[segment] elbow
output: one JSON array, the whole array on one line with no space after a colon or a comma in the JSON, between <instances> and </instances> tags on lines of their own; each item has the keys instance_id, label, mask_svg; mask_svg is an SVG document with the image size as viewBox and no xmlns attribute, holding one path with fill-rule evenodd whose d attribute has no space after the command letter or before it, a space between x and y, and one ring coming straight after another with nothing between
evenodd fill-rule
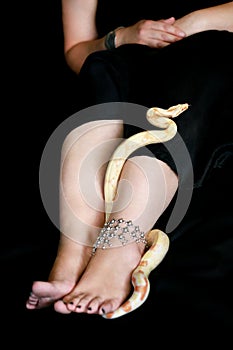
<instances>
[{"instance_id":1,"label":"elbow","mask_svg":"<svg viewBox=\"0 0 233 350\"><path fill-rule=\"evenodd\" d=\"M64 51L64 54L65 60L69 68L77 74L79 74L81 69L82 63L79 57L79 56L76 51L76 46L74 46L69 49Z\"/></svg>"}]
</instances>

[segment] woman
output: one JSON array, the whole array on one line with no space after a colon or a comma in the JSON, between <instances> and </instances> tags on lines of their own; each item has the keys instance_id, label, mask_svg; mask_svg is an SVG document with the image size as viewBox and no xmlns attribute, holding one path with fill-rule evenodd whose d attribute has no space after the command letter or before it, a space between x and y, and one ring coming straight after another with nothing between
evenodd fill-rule
<instances>
[{"instance_id":1,"label":"woman","mask_svg":"<svg viewBox=\"0 0 233 350\"><path fill-rule=\"evenodd\" d=\"M184 3L174 2L155 5L149 1L143 2L144 8L134 2L134 9L125 7L125 1L118 1L114 7L111 1L83 0L64 0L63 4L64 47L67 63L74 72L78 74L82 88L81 106L85 107L104 102L131 102L148 106L170 106L184 101L192 104L192 111L183 119L177 119L178 129L186 144L193 162L195 186L202 186L216 159L216 150L226 150L226 146L232 142L230 133L222 132L218 122L219 112L225 122L232 115L230 102L232 74L229 47L232 42L233 22L233 2L213 4L207 0L203 9L193 2ZM31 294L27 302L27 308L32 309L41 308L53 304L56 311L61 313L82 312L93 314L103 314L116 310L129 295L131 287L131 274L139 262L146 246L142 243L125 245L119 249L116 247L104 250L98 249L92 257L92 245L104 223L103 194L103 181L106 168L106 163L122 137L126 137L135 132L134 127L125 125L121 120L113 120L107 123L103 121L85 124L71 133L64 142L61 165L61 237L57 256L47 282L38 281L33 284ZM174 197L178 187L179 178L173 161L164 147L161 145L149 148L156 157L136 156L129 159L124 166L120 179L131 183L132 190L130 203L123 185L119 189L118 197L111 218L131 220L146 234L152 228ZM83 162L86 158L88 169L99 169L82 183L88 188L95 177L95 186L98 199L96 204L93 208L83 199L81 186L74 194L77 174L82 174ZM208 129L208 140L206 135Z\"/></svg>"}]
</instances>

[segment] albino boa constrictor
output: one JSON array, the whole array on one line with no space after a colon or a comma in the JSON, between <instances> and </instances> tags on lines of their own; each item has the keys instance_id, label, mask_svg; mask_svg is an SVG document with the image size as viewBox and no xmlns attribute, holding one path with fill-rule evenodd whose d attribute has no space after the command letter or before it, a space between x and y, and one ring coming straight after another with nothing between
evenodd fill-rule
<instances>
[{"instance_id":1,"label":"albino boa constrictor","mask_svg":"<svg viewBox=\"0 0 233 350\"><path fill-rule=\"evenodd\" d=\"M165 142L173 138L177 131L177 124L171 119L178 116L188 108L188 103L183 104L179 104L166 109L154 107L148 110L146 116L148 121L153 125L160 128L160 130L155 130L143 131L132 136L122 142L115 150L111 158L106 171L104 188L105 200L105 214L106 222L108 221L112 206L117 190L117 186L120 174L124 164L129 155L139 148L151 144ZM131 280L134 290L132 294L127 301L122 304L118 309L110 313L104 314L103 317L107 319L113 319L124 315L134 310L143 304L147 298L150 290L149 275L152 270L160 263L168 251L169 245L169 239L167 235L160 230L153 230L146 234L147 246L148 247L136 269L133 271Z\"/></svg>"}]
</instances>

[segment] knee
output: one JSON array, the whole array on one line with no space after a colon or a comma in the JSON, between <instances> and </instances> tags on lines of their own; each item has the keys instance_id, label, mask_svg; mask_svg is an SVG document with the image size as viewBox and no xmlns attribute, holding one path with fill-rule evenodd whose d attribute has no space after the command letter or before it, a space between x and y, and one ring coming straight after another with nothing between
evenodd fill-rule
<instances>
[{"instance_id":1,"label":"knee","mask_svg":"<svg viewBox=\"0 0 233 350\"><path fill-rule=\"evenodd\" d=\"M166 163L160 160L155 157L152 157L144 155L134 156L126 161L125 165L123 169L122 175L124 178L133 179L138 183L148 185L160 184L163 188L168 183L174 183L174 187L177 187L178 181L178 177L170 168Z\"/></svg>"},{"instance_id":2,"label":"knee","mask_svg":"<svg viewBox=\"0 0 233 350\"><path fill-rule=\"evenodd\" d=\"M138 156L138 155L130 158L126 161L124 166L122 175L126 178L130 178L135 179L135 181L142 183L147 183L148 181L148 175L150 175L149 178L151 178L151 174L157 174L162 171L161 167L156 158L143 155Z\"/></svg>"},{"instance_id":3,"label":"knee","mask_svg":"<svg viewBox=\"0 0 233 350\"><path fill-rule=\"evenodd\" d=\"M143 171L151 170L151 169L159 166L158 159L154 157L152 157L145 155L138 155L131 157L127 160L125 164L125 168L131 169L129 168L135 168L135 167L140 169Z\"/></svg>"}]
</instances>

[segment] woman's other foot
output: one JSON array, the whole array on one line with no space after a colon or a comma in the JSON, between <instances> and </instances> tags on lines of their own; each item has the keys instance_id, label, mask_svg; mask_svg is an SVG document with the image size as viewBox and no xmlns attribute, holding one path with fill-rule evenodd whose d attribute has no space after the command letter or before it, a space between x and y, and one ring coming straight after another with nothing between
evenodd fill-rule
<instances>
[{"instance_id":1,"label":"woman's other foot","mask_svg":"<svg viewBox=\"0 0 233 350\"><path fill-rule=\"evenodd\" d=\"M48 282L40 281L36 281L33 283L32 290L26 304L26 309L38 309L47 307L59 300L72 291L72 290L88 264L91 257L91 247L85 246L77 243L62 235L57 256L49 277Z\"/></svg>"}]
</instances>

